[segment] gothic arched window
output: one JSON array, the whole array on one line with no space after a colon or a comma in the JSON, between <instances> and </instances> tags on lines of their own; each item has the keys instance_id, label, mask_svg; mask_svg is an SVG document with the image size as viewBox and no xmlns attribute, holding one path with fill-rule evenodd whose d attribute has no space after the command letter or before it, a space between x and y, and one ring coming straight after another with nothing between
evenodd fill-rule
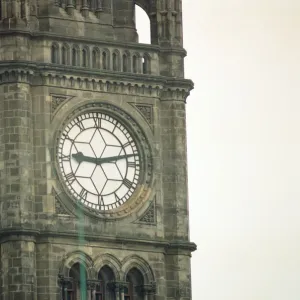
<instances>
[{"instance_id":1,"label":"gothic arched window","mask_svg":"<svg viewBox=\"0 0 300 300\"><path fill-rule=\"evenodd\" d=\"M137 73L138 71L138 60L136 55L134 55L132 59L133 61L133 73Z\"/></svg>"},{"instance_id":2,"label":"gothic arched window","mask_svg":"<svg viewBox=\"0 0 300 300\"><path fill-rule=\"evenodd\" d=\"M67 46L65 45L63 45L61 49L61 62L64 66L65 65L69 64L69 50Z\"/></svg>"},{"instance_id":3,"label":"gothic arched window","mask_svg":"<svg viewBox=\"0 0 300 300\"><path fill-rule=\"evenodd\" d=\"M123 56L123 72L128 72L128 57L125 53Z\"/></svg>"},{"instance_id":4,"label":"gothic arched window","mask_svg":"<svg viewBox=\"0 0 300 300\"><path fill-rule=\"evenodd\" d=\"M51 47L51 62L54 63L59 63L59 54L58 56L59 52L58 54L59 49L57 44L53 44Z\"/></svg>"},{"instance_id":5,"label":"gothic arched window","mask_svg":"<svg viewBox=\"0 0 300 300\"><path fill-rule=\"evenodd\" d=\"M99 68L99 49L95 48L94 48L92 52L92 68Z\"/></svg>"},{"instance_id":6,"label":"gothic arched window","mask_svg":"<svg viewBox=\"0 0 300 300\"><path fill-rule=\"evenodd\" d=\"M109 69L108 68L108 55L106 51L103 51L102 54L102 68L105 70Z\"/></svg>"},{"instance_id":7,"label":"gothic arched window","mask_svg":"<svg viewBox=\"0 0 300 300\"><path fill-rule=\"evenodd\" d=\"M149 74L151 73L150 66L150 58L146 53L143 57L143 74Z\"/></svg>"},{"instance_id":8,"label":"gothic arched window","mask_svg":"<svg viewBox=\"0 0 300 300\"><path fill-rule=\"evenodd\" d=\"M72 50L72 65L74 66L78 66L79 64L79 49L75 47L73 47Z\"/></svg>"},{"instance_id":9,"label":"gothic arched window","mask_svg":"<svg viewBox=\"0 0 300 300\"><path fill-rule=\"evenodd\" d=\"M85 67L89 67L89 52L87 48L84 48L82 51L82 66Z\"/></svg>"},{"instance_id":10,"label":"gothic arched window","mask_svg":"<svg viewBox=\"0 0 300 300\"><path fill-rule=\"evenodd\" d=\"M114 52L112 57L113 67L113 71L119 71L120 60L120 56L118 52Z\"/></svg>"},{"instance_id":11,"label":"gothic arched window","mask_svg":"<svg viewBox=\"0 0 300 300\"><path fill-rule=\"evenodd\" d=\"M73 286L71 290L69 291L68 296L69 298L65 300L86 300L88 295L87 292L87 273L84 266L83 265L79 263L75 263L72 267L69 272L69 278L70 276L73 280Z\"/></svg>"},{"instance_id":12,"label":"gothic arched window","mask_svg":"<svg viewBox=\"0 0 300 300\"><path fill-rule=\"evenodd\" d=\"M143 300L142 288L144 284L144 279L142 273L136 268L132 268L127 274L126 278L127 286L124 291L124 300Z\"/></svg>"},{"instance_id":13,"label":"gothic arched window","mask_svg":"<svg viewBox=\"0 0 300 300\"><path fill-rule=\"evenodd\" d=\"M96 287L96 300L115 300L116 298L114 289L113 285L112 285L115 280L115 277L113 272L111 268L107 266L103 266L100 270L98 274L98 279L100 283L98 290L98 292ZM102 285L102 289L101 291L101 287ZM98 299L97 297L98 294Z\"/></svg>"}]
</instances>

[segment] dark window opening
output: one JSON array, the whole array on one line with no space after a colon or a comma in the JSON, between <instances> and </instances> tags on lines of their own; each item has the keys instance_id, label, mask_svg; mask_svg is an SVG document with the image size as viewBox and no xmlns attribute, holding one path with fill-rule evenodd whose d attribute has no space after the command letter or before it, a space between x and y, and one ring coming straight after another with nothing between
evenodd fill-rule
<instances>
[{"instance_id":1,"label":"dark window opening","mask_svg":"<svg viewBox=\"0 0 300 300\"><path fill-rule=\"evenodd\" d=\"M128 58L126 54L124 54L123 57L123 72L128 72Z\"/></svg>"},{"instance_id":2,"label":"dark window opening","mask_svg":"<svg viewBox=\"0 0 300 300\"><path fill-rule=\"evenodd\" d=\"M56 45L52 45L51 50L51 62L54 63L58 63L58 47Z\"/></svg>"},{"instance_id":3,"label":"dark window opening","mask_svg":"<svg viewBox=\"0 0 300 300\"><path fill-rule=\"evenodd\" d=\"M105 71L107 68L107 56L106 52L103 52L102 55L102 67Z\"/></svg>"}]
</instances>

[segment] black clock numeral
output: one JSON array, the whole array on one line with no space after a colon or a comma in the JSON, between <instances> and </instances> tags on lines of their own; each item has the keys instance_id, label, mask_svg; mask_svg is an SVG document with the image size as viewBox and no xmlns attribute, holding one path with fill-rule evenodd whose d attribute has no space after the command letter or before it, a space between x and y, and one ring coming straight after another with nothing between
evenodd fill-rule
<instances>
[{"instance_id":1,"label":"black clock numeral","mask_svg":"<svg viewBox=\"0 0 300 300\"><path fill-rule=\"evenodd\" d=\"M65 176L67 180L70 184L74 184L73 183L76 179L74 173L70 172L72 173L70 173Z\"/></svg>"},{"instance_id":2,"label":"black clock numeral","mask_svg":"<svg viewBox=\"0 0 300 300\"><path fill-rule=\"evenodd\" d=\"M63 133L62 135L64 138L65 139L66 139L72 142L73 144L75 142L74 139L70 138L68 134L67 133Z\"/></svg>"},{"instance_id":3,"label":"black clock numeral","mask_svg":"<svg viewBox=\"0 0 300 300\"><path fill-rule=\"evenodd\" d=\"M101 118L97 117L94 116L93 118L95 125L95 127L100 128L101 128Z\"/></svg>"},{"instance_id":4,"label":"black clock numeral","mask_svg":"<svg viewBox=\"0 0 300 300\"><path fill-rule=\"evenodd\" d=\"M77 121L76 119L77 123L75 124L79 127L80 131L86 130L85 129L85 127L81 120L80 121L77 117Z\"/></svg>"},{"instance_id":5,"label":"black clock numeral","mask_svg":"<svg viewBox=\"0 0 300 300\"><path fill-rule=\"evenodd\" d=\"M123 148L129 147L128 146L133 144L133 143L132 139L131 141L126 142L128 143L122 145Z\"/></svg>"},{"instance_id":6,"label":"black clock numeral","mask_svg":"<svg viewBox=\"0 0 300 300\"><path fill-rule=\"evenodd\" d=\"M61 154L61 156L59 158L63 161L69 162L70 160L70 156L68 155Z\"/></svg>"},{"instance_id":7,"label":"black clock numeral","mask_svg":"<svg viewBox=\"0 0 300 300\"><path fill-rule=\"evenodd\" d=\"M102 206L105 207L103 196L98 196L98 202L101 208Z\"/></svg>"},{"instance_id":8,"label":"black clock numeral","mask_svg":"<svg viewBox=\"0 0 300 300\"><path fill-rule=\"evenodd\" d=\"M115 192L114 194L115 198L115 202L119 204L118 205L124 204L124 200L119 198L116 194ZM117 204L115 204L116 206L117 208Z\"/></svg>"},{"instance_id":9,"label":"black clock numeral","mask_svg":"<svg viewBox=\"0 0 300 300\"><path fill-rule=\"evenodd\" d=\"M123 184L129 189L131 188L132 184L132 182L126 178L123 180Z\"/></svg>"},{"instance_id":10,"label":"black clock numeral","mask_svg":"<svg viewBox=\"0 0 300 300\"><path fill-rule=\"evenodd\" d=\"M88 193L83 187L81 191L79 194L80 198L86 200L87 196L87 192Z\"/></svg>"},{"instance_id":11,"label":"black clock numeral","mask_svg":"<svg viewBox=\"0 0 300 300\"><path fill-rule=\"evenodd\" d=\"M127 166L133 168L137 167L136 166L136 162L127 162Z\"/></svg>"}]
</instances>

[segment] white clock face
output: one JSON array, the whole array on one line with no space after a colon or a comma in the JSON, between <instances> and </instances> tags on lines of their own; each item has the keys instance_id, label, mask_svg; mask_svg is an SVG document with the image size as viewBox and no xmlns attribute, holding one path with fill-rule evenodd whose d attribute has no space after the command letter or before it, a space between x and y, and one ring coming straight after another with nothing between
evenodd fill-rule
<instances>
[{"instance_id":1,"label":"white clock face","mask_svg":"<svg viewBox=\"0 0 300 300\"><path fill-rule=\"evenodd\" d=\"M123 124L109 115L101 112L87 112L81 114L69 122L65 127L60 137L58 151L59 168L68 189L74 197L86 206L96 210L110 210L118 207L126 202L134 192L139 182L140 168L140 158L137 146L135 140Z\"/></svg>"}]
</instances>

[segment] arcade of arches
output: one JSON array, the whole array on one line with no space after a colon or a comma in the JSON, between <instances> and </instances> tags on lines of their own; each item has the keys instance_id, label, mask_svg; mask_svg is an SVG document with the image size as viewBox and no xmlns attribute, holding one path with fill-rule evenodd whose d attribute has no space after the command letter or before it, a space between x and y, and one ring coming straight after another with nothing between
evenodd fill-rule
<instances>
[{"instance_id":1,"label":"arcade of arches","mask_svg":"<svg viewBox=\"0 0 300 300\"><path fill-rule=\"evenodd\" d=\"M155 284L152 282L147 283L145 277L137 267L133 266L125 275L123 281L117 279L115 273L111 267L107 265L102 266L92 279L90 274L89 275L85 266L80 262L75 262L68 271L68 276L59 275L59 282L61 293L61 299L64 300L154 300L155 288Z\"/></svg>"}]
</instances>

